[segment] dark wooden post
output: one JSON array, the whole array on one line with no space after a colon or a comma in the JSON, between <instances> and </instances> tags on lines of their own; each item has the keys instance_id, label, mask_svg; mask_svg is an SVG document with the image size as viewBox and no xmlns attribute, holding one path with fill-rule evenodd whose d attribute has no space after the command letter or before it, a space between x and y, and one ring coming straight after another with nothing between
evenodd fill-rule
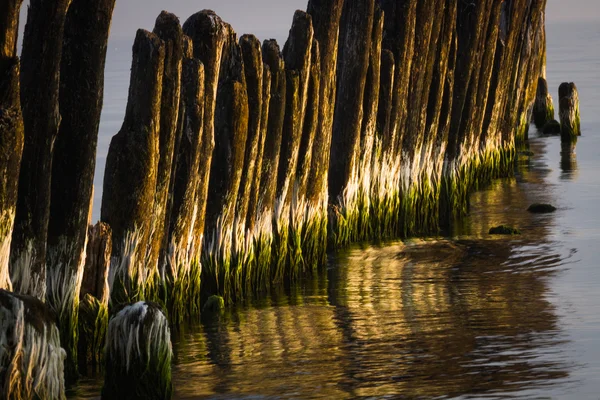
<instances>
[{"instance_id":1,"label":"dark wooden post","mask_svg":"<svg viewBox=\"0 0 600 400\"><path fill-rule=\"evenodd\" d=\"M217 230L224 232L232 228L236 217L245 222L245 215L235 215L238 192L244 167L245 148L248 130L248 98L244 73L244 65L240 47L237 41L236 34L230 26L225 23L225 28L228 33L223 49L223 54L219 79L215 117L215 147L209 182L206 219L206 233L216 240Z\"/></svg>"},{"instance_id":2,"label":"dark wooden post","mask_svg":"<svg viewBox=\"0 0 600 400\"><path fill-rule=\"evenodd\" d=\"M275 204L275 197L277 188L278 170L282 139L282 134L286 105L286 75L284 67L284 63L278 46L276 40L268 40L263 43L262 50L264 63L268 66L271 73L271 83L268 121L262 162L261 181L260 185L261 193L259 200L260 214L273 212Z\"/></svg>"},{"instance_id":3,"label":"dark wooden post","mask_svg":"<svg viewBox=\"0 0 600 400\"><path fill-rule=\"evenodd\" d=\"M373 0L361 0L345 3L341 19L337 82L337 92L329 168L329 202L339 208L337 212L341 217L332 222L335 233L334 244L345 244L355 239L357 232L358 214L358 193L357 189L360 152L360 138L362 127L364 98L371 46L375 4Z\"/></svg>"},{"instance_id":4,"label":"dark wooden post","mask_svg":"<svg viewBox=\"0 0 600 400\"><path fill-rule=\"evenodd\" d=\"M250 194L249 209L247 221L247 227L249 231L254 231L257 221L262 220L270 220L271 216L262 216L262 211L259 206L259 197L262 190L261 183L262 176L266 141L271 97L271 83L272 79L269 67L263 61L263 70L262 79L263 77L261 108L259 141L258 146L254 176L252 187ZM261 52L261 61L262 59L262 50ZM253 233L258 234L258 232Z\"/></svg>"},{"instance_id":5,"label":"dark wooden post","mask_svg":"<svg viewBox=\"0 0 600 400\"><path fill-rule=\"evenodd\" d=\"M320 62L321 58L319 48L319 44L316 39L313 39L312 47L311 64L309 79L309 85L307 95L307 103L304 115L304 121L297 168L298 199L302 201L306 197L310 179L312 178L311 173L311 168L312 158L314 151L314 143L319 125L318 119L320 107L320 75L321 69ZM317 205L311 203L311 207Z\"/></svg>"},{"instance_id":6,"label":"dark wooden post","mask_svg":"<svg viewBox=\"0 0 600 400\"><path fill-rule=\"evenodd\" d=\"M579 99L577 88L575 84L565 82L560 85L559 90L559 112L561 127L561 140L564 142L576 142L577 137L581 135Z\"/></svg>"},{"instance_id":7,"label":"dark wooden post","mask_svg":"<svg viewBox=\"0 0 600 400\"><path fill-rule=\"evenodd\" d=\"M202 138L201 158L199 169L200 185L198 189L198 217L195 222L194 235L196 242L194 247L201 248L205 232L207 204L211 168L215 143L215 115L219 77L224 44L227 39L228 32L224 23L213 11L203 10L189 17L183 26L183 31L192 39L194 50L192 55L203 63L205 75L204 118L204 124Z\"/></svg>"},{"instance_id":8,"label":"dark wooden post","mask_svg":"<svg viewBox=\"0 0 600 400\"><path fill-rule=\"evenodd\" d=\"M0 3L0 177L0 207L0 289L13 290L9 270L9 261L15 214L16 210L18 184L24 137L23 119L21 109L19 80L20 76L20 66L17 56L17 41L19 12L22 0L11 0Z\"/></svg>"},{"instance_id":9,"label":"dark wooden post","mask_svg":"<svg viewBox=\"0 0 600 400\"><path fill-rule=\"evenodd\" d=\"M113 257L115 261L111 267L114 277L111 297L111 301L118 304L147 297L146 289L151 290L151 285L158 277L158 271L149 267L147 255L150 249L150 243L159 156L159 142L161 99L165 54L165 44L155 35L145 30L138 30L133 47L133 56L128 103L123 125L119 133L112 138L109 148L106 165L101 213L101 220L109 224L113 232ZM124 286L123 290L115 291L115 284Z\"/></svg>"},{"instance_id":10,"label":"dark wooden post","mask_svg":"<svg viewBox=\"0 0 600 400\"><path fill-rule=\"evenodd\" d=\"M184 110L181 114L183 118L181 140L176 158L177 165L174 176L173 203L171 215L169 245L167 261L171 278L175 278L180 268L188 268L191 263L199 261L200 251L197 240L193 237L194 227L199 217L200 207L198 203L199 189L201 185L200 178L200 169L203 143L205 94L204 87L205 81L204 66L198 59L186 58L183 63L181 94L181 106Z\"/></svg>"},{"instance_id":11,"label":"dark wooden post","mask_svg":"<svg viewBox=\"0 0 600 400\"><path fill-rule=\"evenodd\" d=\"M308 196L311 201L326 203L328 192L328 177L335 105L337 86L336 84L340 20L344 3L344 0L309 0L307 11L312 17L314 36L318 42L321 59L320 64L320 76L319 115L318 119L319 125L315 138L311 166L310 180L308 190Z\"/></svg>"},{"instance_id":12,"label":"dark wooden post","mask_svg":"<svg viewBox=\"0 0 600 400\"><path fill-rule=\"evenodd\" d=\"M176 144L178 140L179 113L181 93L181 82L184 35L178 17L173 14L163 11L156 20L153 32L165 43L165 55L162 85L159 140L159 156L155 197L153 215L150 259L149 260L149 268L153 268L157 265L163 276L166 260L159 256L165 257L168 237L168 226L170 219L168 204L168 200L172 187L171 183Z\"/></svg>"},{"instance_id":13,"label":"dark wooden post","mask_svg":"<svg viewBox=\"0 0 600 400\"><path fill-rule=\"evenodd\" d=\"M390 129L396 139L391 152L396 158L400 156L408 109L408 93L415 42L417 0L410 0L399 2L395 0L382 0L380 3L385 15L383 48L393 52L396 63L393 94L392 115Z\"/></svg>"},{"instance_id":14,"label":"dark wooden post","mask_svg":"<svg viewBox=\"0 0 600 400\"><path fill-rule=\"evenodd\" d=\"M25 28L21 61L21 101L24 123L24 146L20 172L18 198L11 250L11 276L14 290L24 294L29 294L44 300L46 296L46 251L50 204L53 146L57 137L60 123L59 99L60 62L62 53L64 22L71 0L31 0Z\"/></svg>"},{"instance_id":15,"label":"dark wooden post","mask_svg":"<svg viewBox=\"0 0 600 400\"><path fill-rule=\"evenodd\" d=\"M538 84L536 92L536 97L533 110L533 121L538 129L542 129L547 123L555 119L555 112L551 95L548 90L548 85L546 79L542 77L538 77Z\"/></svg>"},{"instance_id":16,"label":"dark wooden post","mask_svg":"<svg viewBox=\"0 0 600 400\"><path fill-rule=\"evenodd\" d=\"M393 90L394 86L395 64L394 54L388 49L382 50L381 69L380 97L378 103L377 129L376 131L378 138L381 142L381 155L390 154L393 148L394 138L395 132L391 129L392 107L394 91Z\"/></svg>"},{"instance_id":17,"label":"dark wooden post","mask_svg":"<svg viewBox=\"0 0 600 400\"><path fill-rule=\"evenodd\" d=\"M88 228L88 239L86 249L86 256L80 295L78 326L79 333L77 346L78 350L77 356L79 372L85 374L90 365L94 371L102 364L106 332L108 323L108 305L110 293L109 282L109 274L112 250L112 231L107 224L100 222Z\"/></svg>"},{"instance_id":18,"label":"dark wooden post","mask_svg":"<svg viewBox=\"0 0 600 400\"><path fill-rule=\"evenodd\" d=\"M54 144L47 254L47 301L60 317L61 343L67 351L67 361L65 365L65 374L68 381L75 380L77 376L77 324L79 304L79 278L83 272L87 233L93 194L93 184L96 161L96 151L104 88L104 70L109 32L115 0L73 0L68 10L65 22L60 73L59 107L61 116L59 132Z\"/></svg>"},{"instance_id":19,"label":"dark wooden post","mask_svg":"<svg viewBox=\"0 0 600 400\"><path fill-rule=\"evenodd\" d=\"M263 102L263 65L261 47L260 41L253 35L245 35L240 38L240 45L243 58L245 77L247 87L249 111L248 130L248 134L245 151L244 170L241 180L237 203L237 214L241 216L248 216L247 220L253 218L248 213L255 215L256 209L248 209L251 202L252 195L251 191L257 170L259 147L261 143L261 121ZM248 227L248 224L244 221L245 231Z\"/></svg>"}]
</instances>

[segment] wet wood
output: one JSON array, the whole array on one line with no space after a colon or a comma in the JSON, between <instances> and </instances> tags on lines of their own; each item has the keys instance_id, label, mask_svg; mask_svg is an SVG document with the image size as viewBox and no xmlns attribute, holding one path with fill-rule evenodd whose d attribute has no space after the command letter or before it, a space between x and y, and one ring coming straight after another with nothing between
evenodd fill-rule
<instances>
[{"instance_id":1,"label":"wet wood","mask_svg":"<svg viewBox=\"0 0 600 400\"><path fill-rule=\"evenodd\" d=\"M112 232L110 228L106 223L98 222L96 225L88 227L88 239L86 249L86 256L80 295L82 299L88 294L97 299L102 304L108 306L109 292L108 278L112 251Z\"/></svg>"},{"instance_id":2,"label":"wet wood","mask_svg":"<svg viewBox=\"0 0 600 400\"><path fill-rule=\"evenodd\" d=\"M53 146L58 134L60 122L59 104L60 63L62 52L64 23L71 0L31 0L29 6L24 34L21 61L21 101L24 123L24 146L20 172L18 198L11 250L12 279L13 287L16 291L44 299L46 290L46 246L50 211L51 181Z\"/></svg>"},{"instance_id":3,"label":"wet wood","mask_svg":"<svg viewBox=\"0 0 600 400\"><path fill-rule=\"evenodd\" d=\"M328 191L328 168L330 161L330 152L333 128L334 111L337 87L336 80L340 23L344 0L308 0L307 13L311 15L315 38L318 42L320 47L320 79L319 126L315 137L311 167L311 178L307 192L309 199L313 202L326 200Z\"/></svg>"},{"instance_id":4,"label":"wet wood","mask_svg":"<svg viewBox=\"0 0 600 400\"><path fill-rule=\"evenodd\" d=\"M573 142L577 140L577 137L581 135L580 119L579 98L577 87L574 83L570 82L571 83L564 82L559 87L559 113L561 128L561 142Z\"/></svg>"},{"instance_id":5,"label":"wet wood","mask_svg":"<svg viewBox=\"0 0 600 400\"><path fill-rule=\"evenodd\" d=\"M188 264L199 259L200 253L199 242L194 236L194 228L200 216L199 193L201 186L201 173L202 154L204 135L204 99L205 93L204 88L205 80L204 65L197 59L187 58L183 61L182 74L181 105L182 127L181 138L176 157L176 167L173 179L174 188L172 192L173 203L172 207L167 257L168 271L174 271L181 264Z\"/></svg>"},{"instance_id":6,"label":"wet wood","mask_svg":"<svg viewBox=\"0 0 600 400\"><path fill-rule=\"evenodd\" d=\"M166 255L168 235L168 225L170 218L168 207L168 199L171 194L171 183L175 154L175 145L179 141L178 135L180 101L181 95L181 82L184 35L178 17L173 14L163 11L156 20L153 32L165 43L165 56L162 83L159 140L159 156L153 216L153 222L150 253L148 262L150 269L157 265L162 270L166 262Z\"/></svg>"},{"instance_id":7,"label":"wet wood","mask_svg":"<svg viewBox=\"0 0 600 400\"><path fill-rule=\"evenodd\" d=\"M200 248L204 237L210 173L215 145L215 115L219 75L224 44L227 39L227 30L225 24L213 11L203 10L189 17L183 25L184 33L192 39L193 45L193 56L203 62L205 75L204 118L204 124L202 137L201 160L199 167L200 186L198 190L198 216L194 228L195 247Z\"/></svg>"},{"instance_id":8,"label":"wet wood","mask_svg":"<svg viewBox=\"0 0 600 400\"><path fill-rule=\"evenodd\" d=\"M378 104L377 128L376 132L379 139L382 143L382 154L390 154L393 148L395 132L391 126L393 98L394 92L393 90L394 86L395 64L394 54L388 49L382 50L381 68L380 73L381 77L380 88L380 95Z\"/></svg>"},{"instance_id":9,"label":"wet wood","mask_svg":"<svg viewBox=\"0 0 600 400\"><path fill-rule=\"evenodd\" d=\"M233 227L234 220L245 221L245 215L236 215L236 204L242 175L244 168L245 149L248 131L248 98L244 73L244 66L241 51L235 33L230 26L226 24L227 39L224 45L219 80L215 118L215 146L209 184L206 218L206 234L221 238L218 232L224 232Z\"/></svg>"},{"instance_id":10,"label":"wet wood","mask_svg":"<svg viewBox=\"0 0 600 400\"><path fill-rule=\"evenodd\" d=\"M287 85L286 76L283 59L276 41L274 40L268 40L263 43L262 51L264 63L268 66L271 73L271 83L268 121L262 161L261 180L260 186L261 192L258 203L260 208L260 214L274 211L277 184L279 163L282 139L282 135L286 105L286 89Z\"/></svg>"},{"instance_id":11,"label":"wet wood","mask_svg":"<svg viewBox=\"0 0 600 400\"><path fill-rule=\"evenodd\" d=\"M240 185L237 206L237 214L246 216L249 213L255 214L255 209L249 209L250 201L252 196L251 191L257 169L259 146L261 143L261 124L263 100L263 66L261 45L258 39L253 35L245 35L240 38L240 45L243 57L245 78L247 87L249 112L248 129L248 134L245 151L244 168Z\"/></svg>"},{"instance_id":12,"label":"wet wood","mask_svg":"<svg viewBox=\"0 0 600 400\"><path fill-rule=\"evenodd\" d=\"M16 208L20 167L24 138L24 129L20 98L20 64L17 55L17 41L19 14L21 0L3 1L0 5L0 177L0 249L0 289L12 290L9 268L9 259Z\"/></svg>"},{"instance_id":13,"label":"wet wood","mask_svg":"<svg viewBox=\"0 0 600 400\"><path fill-rule=\"evenodd\" d=\"M304 115L304 119L296 177L297 175L298 199L302 200L306 197L309 181L312 177L310 174L315 139L319 125L318 119L320 106L320 70L321 72L319 45L317 41L313 39L312 47L311 64L309 79L309 85L307 95L307 104Z\"/></svg>"},{"instance_id":14,"label":"wet wood","mask_svg":"<svg viewBox=\"0 0 600 400\"><path fill-rule=\"evenodd\" d=\"M130 235L135 232L139 234L132 251L135 265L129 268L138 271L146 271L147 264L146 254L150 245L150 237L152 228L158 164L162 83L164 70L165 50L164 43L155 34L139 29L133 47L133 56L128 103L123 125L119 133L112 138L109 148L106 165L101 213L101 220L109 224L113 232L113 258L124 256L125 242L131 240Z\"/></svg>"},{"instance_id":15,"label":"wet wood","mask_svg":"<svg viewBox=\"0 0 600 400\"><path fill-rule=\"evenodd\" d=\"M341 21L337 81L338 85L331 148L331 156L329 166L329 192L330 202L336 203L353 177L359 160L359 152L361 125L363 117L363 101L371 47L371 38L374 14L374 0L362 0L345 3Z\"/></svg>"},{"instance_id":16,"label":"wet wood","mask_svg":"<svg viewBox=\"0 0 600 400\"><path fill-rule=\"evenodd\" d=\"M254 177L252 184L252 188L250 192L249 209L247 221L247 229L253 232L256 222L260 217L259 197L262 190L261 183L263 168L265 148L269 118L269 108L271 97L271 83L272 79L269 67L263 63L263 69L262 104L260 120L261 120L259 138Z\"/></svg>"}]
</instances>

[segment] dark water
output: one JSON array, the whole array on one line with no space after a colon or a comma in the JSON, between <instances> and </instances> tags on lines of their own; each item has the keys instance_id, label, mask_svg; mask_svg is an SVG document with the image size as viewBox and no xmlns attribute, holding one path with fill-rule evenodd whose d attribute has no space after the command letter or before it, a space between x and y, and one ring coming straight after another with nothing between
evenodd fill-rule
<instances>
[{"instance_id":1,"label":"dark water","mask_svg":"<svg viewBox=\"0 0 600 400\"><path fill-rule=\"evenodd\" d=\"M174 385L176 398L354 398L358 397L421 398L507 398L600 399L600 390L600 198L600 75L600 26L589 24L549 25L548 79L554 97L561 81L576 81L581 94L583 134L574 156L562 156L559 137L540 137L533 128L529 145L534 157L521 157L515 178L499 181L471 196L472 212L454 231L452 237L358 246L331 256L325 272L259 301L229 311L220 319L205 322L176 336L175 345ZM522 236L496 238L487 234L491 225L510 224L523 230ZM108 79L127 85L128 56L123 56L122 64L109 66ZM551 202L559 211L548 215L531 215L525 210L534 202ZM96 396L101 381L83 381L74 393L74 397ZM121 99L104 111L122 112L125 99ZM101 145L108 146L107 137L101 138ZM114 133L121 123L115 119Z\"/></svg>"}]
</instances>

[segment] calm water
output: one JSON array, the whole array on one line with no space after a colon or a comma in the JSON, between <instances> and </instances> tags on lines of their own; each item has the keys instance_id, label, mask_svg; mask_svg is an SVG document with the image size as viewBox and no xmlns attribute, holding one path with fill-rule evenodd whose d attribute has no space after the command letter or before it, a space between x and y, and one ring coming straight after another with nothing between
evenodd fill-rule
<instances>
[{"instance_id":1,"label":"calm water","mask_svg":"<svg viewBox=\"0 0 600 400\"><path fill-rule=\"evenodd\" d=\"M600 399L600 210L600 100L600 26L591 24L549 25L548 77L553 97L561 81L575 81L581 91L583 134L574 157L562 157L559 137L540 137L533 128L529 148L536 154L530 159L522 157L515 179L499 181L472 196L472 214L456 227L452 237L358 246L331 256L326 272L252 304L228 311L221 319L206 321L175 336L174 386L176 398L344 398L367 397L415 398L507 398ZM129 68L129 44L108 53L107 90L100 143L99 166L102 170L110 136L119 129L125 107ZM486 234L490 226L507 223L522 228L523 236L513 238L493 238ZM525 211L532 202L552 202L560 210L550 215L531 215ZM72 397L97 397L99 380L82 381ZM101 174L97 174L97 188L101 188ZM102 194L96 190L97 205Z\"/></svg>"}]
</instances>

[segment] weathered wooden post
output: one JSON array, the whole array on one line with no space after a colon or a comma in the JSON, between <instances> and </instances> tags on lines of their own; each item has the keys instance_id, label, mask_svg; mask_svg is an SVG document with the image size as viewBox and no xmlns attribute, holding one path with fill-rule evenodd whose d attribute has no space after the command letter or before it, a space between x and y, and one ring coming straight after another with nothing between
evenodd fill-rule
<instances>
[{"instance_id":1,"label":"weathered wooden post","mask_svg":"<svg viewBox=\"0 0 600 400\"><path fill-rule=\"evenodd\" d=\"M9 267L10 252L17 201L17 193L24 136L23 119L21 109L19 80L20 76L20 67L17 55L17 43L19 12L22 0L3 1L0 5L0 177L0 207L0 289L12 290Z\"/></svg>"},{"instance_id":2,"label":"weathered wooden post","mask_svg":"<svg viewBox=\"0 0 600 400\"><path fill-rule=\"evenodd\" d=\"M369 51L369 64L365 86L363 112L363 119L361 123L359 162L357 166L358 170L358 204L359 219L357 235L358 240L369 239L371 235L371 203L372 163L374 158L376 129L380 94L382 50L384 15L379 5L375 4L374 17L371 38L371 47Z\"/></svg>"},{"instance_id":3,"label":"weathered wooden post","mask_svg":"<svg viewBox=\"0 0 600 400\"><path fill-rule=\"evenodd\" d=\"M309 0L306 13L311 14L315 39L319 42L320 60L320 68L319 123L313 146L313 155L311 165L311 179L307 190L308 198L315 204L322 203L322 219L327 220L326 212L328 192L328 179L335 104L337 88L336 80L337 76L338 49L340 20L344 3L344 0Z\"/></svg>"},{"instance_id":4,"label":"weathered wooden post","mask_svg":"<svg viewBox=\"0 0 600 400\"><path fill-rule=\"evenodd\" d=\"M96 161L96 151L104 88L104 70L109 32L115 0L73 0L67 13L64 30L60 75L59 108L61 116L60 128L54 146L47 246L47 302L59 315L59 328L61 332L61 342L67 353L67 361L65 365L65 374L68 382L77 378L77 324L79 304L79 293L85 260L85 251L89 217L92 205L93 183Z\"/></svg>"},{"instance_id":5,"label":"weathered wooden post","mask_svg":"<svg viewBox=\"0 0 600 400\"><path fill-rule=\"evenodd\" d=\"M385 14L383 48L391 50L394 55L396 64L394 81L391 130L395 135L395 142L393 146L393 154L399 158L402 144L408 109L408 90L410 82L410 75L415 45L416 16L417 0L411 0L400 2L393 0L382 0L380 4Z\"/></svg>"},{"instance_id":6,"label":"weathered wooden post","mask_svg":"<svg viewBox=\"0 0 600 400\"><path fill-rule=\"evenodd\" d=\"M271 74L270 69L262 60L262 49L261 51L261 59L263 71L262 76L263 85L262 86L262 92L259 140L257 152L254 176L250 193L250 202L249 200L247 223L248 230L257 234L255 227L258 221L263 219L260 213L258 201L260 196L262 172L263 172L263 162L269 117L269 107L271 99ZM266 219L270 220L270 215Z\"/></svg>"},{"instance_id":7,"label":"weathered wooden post","mask_svg":"<svg viewBox=\"0 0 600 400\"><path fill-rule=\"evenodd\" d=\"M161 308L157 304L148 302L139 302L134 304L127 305L112 318L109 323L106 345L106 358L105 380L102 392L102 399L136 399L166 400L171 398L172 389L171 370L172 348L168 321Z\"/></svg>"},{"instance_id":8,"label":"weathered wooden post","mask_svg":"<svg viewBox=\"0 0 600 400\"><path fill-rule=\"evenodd\" d=\"M320 106L320 62L321 58L319 48L319 44L317 40L313 39L311 50L311 65L309 75L309 84L307 94L307 103L304 115L304 121L296 175L298 188L298 199L305 199L311 176L311 165L314 148L314 142L319 123L318 117Z\"/></svg>"},{"instance_id":9,"label":"weathered wooden post","mask_svg":"<svg viewBox=\"0 0 600 400\"><path fill-rule=\"evenodd\" d=\"M286 76L283 59L278 45L275 40L265 40L262 47L263 61L269 68L271 75L271 81L269 111L266 135L263 156L261 172L261 180L260 184L261 192L258 203L260 207L259 211L259 215L265 213L271 214L274 210L277 185L278 171L282 139L282 134L286 105Z\"/></svg>"},{"instance_id":10,"label":"weathered wooden post","mask_svg":"<svg viewBox=\"0 0 600 400\"><path fill-rule=\"evenodd\" d=\"M538 80L538 84L536 92L536 97L533 110L533 121L538 129L541 129L550 121L554 120L555 112L551 95L549 94L547 80L541 76Z\"/></svg>"},{"instance_id":11,"label":"weathered wooden post","mask_svg":"<svg viewBox=\"0 0 600 400\"><path fill-rule=\"evenodd\" d=\"M153 33L163 40L165 47L165 53L161 100L159 140L159 157L157 173L156 190L154 203L151 242L151 250L148 268L158 267L163 279L166 260L160 257L166 255L168 221L170 221L170 215L168 215L168 199L172 187L171 183L175 150L175 145L178 141L179 111L180 101L184 35L178 17L173 14L163 11L157 18L154 26Z\"/></svg>"},{"instance_id":12,"label":"weathered wooden post","mask_svg":"<svg viewBox=\"0 0 600 400\"><path fill-rule=\"evenodd\" d=\"M578 136L581 136L579 98L577 88L575 84L565 82L560 85L559 90L559 114L561 126L561 141L566 142L576 142Z\"/></svg>"},{"instance_id":13,"label":"weathered wooden post","mask_svg":"<svg viewBox=\"0 0 600 400\"><path fill-rule=\"evenodd\" d=\"M194 228L199 218L200 207L198 203L199 191L201 186L200 177L200 170L203 142L205 94L204 86L205 82L204 65L196 58L186 58L183 62L181 94L182 120L182 133L176 161L176 171L173 177L174 184L168 249L167 254L167 275L172 283L171 296L174 302L170 307L173 320L183 316L178 313L185 304L191 304L193 310L199 311L200 267L199 263L200 251L197 240L193 237ZM183 284L187 279L190 289L188 293L182 292Z\"/></svg>"},{"instance_id":14,"label":"weathered wooden post","mask_svg":"<svg viewBox=\"0 0 600 400\"><path fill-rule=\"evenodd\" d=\"M340 27L340 37L337 79L337 93L329 168L329 201L337 207L332 225L334 231L333 244L344 245L354 240L357 234L358 214L357 194L358 190L358 171L360 152L360 135L362 126L364 94L369 63L374 15L374 0L361 0L353 2L345 2Z\"/></svg>"},{"instance_id":15,"label":"weathered wooden post","mask_svg":"<svg viewBox=\"0 0 600 400\"><path fill-rule=\"evenodd\" d=\"M63 366L66 354L61 347L58 329L56 325L56 315L44 304L36 298L8 292L0 289L0 342L2 346L0 353L0 396L4 399L65 399L65 388Z\"/></svg>"},{"instance_id":16,"label":"weathered wooden post","mask_svg":"<svg viewBox=\"0 0 600 400\"><path fill-rule=\"evenodd\" d=\"M113 233L113 243L111 273L111 303L116 304L151 297L158 275L157 267L149 265L147 255L150 249L150 244L159 154L159 137L162 84L165 55L165 45L156 35L144 30L138 30L133 47L133 57L128 102L124 122L120 131L111 139L106 165L101 213L101 219L110 225Z\"/></svg>"},{"instance_id":17,"label":"weathered wooden post","mask_svg":"<svg viewBox=\"0 0 600 400\"><path fill-rule=\"evenodd\" d=\"M53 147L58 134L60 122L59 101L60 62L62 53L64 22L71 0L31 0L28 10L27 23L25 27L21 60L21 102L24 124L24 146L20 172L18 198L11 250L11 274L14 291L29 294L44 300L46 296L46 252L51 192L51 182Z\"/></svg>"},{"instance_id":18,"label":"weathered wooden post","mask_svg":"<svg viewBox=\"0 0 600 400\"><path fill-rule=\"evenodd\" d=\"M246 221L241 221L237 222L244 225L244 230L246 233L248 227L247 220L251 218L248 214L255 214L255 210L249 208L250 202L252 196L251 191L257 170L259 147L261 140L261 121L263 102L263 67L261 47L260 41L253 35L243 35L239 42L243 58L245 78L247 88L249 113L248 128L248 135L245 148L244 169L241 179L236 209L236 214L240 216L247 216Z\"/></svg>"},{"instance_id":19,"label":"weathered wooden post","mask_svg":"<svg viewBox=\"0 0 600 400\"><path fill-rule=\"evenodd\" d=\"M227 38L223 47L223 54L219 79L215 117L215 147L209 182L205 233L204 258L207 275L213 282L204 279L204 283L217 285L211 289L216 290L229 300L236 290L230 285L239 283L239 274L231 268L232 254L238 259L244 255L233 254L233 250L242 247L239 243L244 241L243 230L246 215L236 215L236 206L241 179L244 169L245 149L248 131L249 109L242 53L235 33L229 24L224 24Z\"/></svg>"},{"instance_id":20,"label":"weathered wooden post","mask_svg":"<svg viewBox=\"0 0 600 400\"><path fill-rule=\"evenodd\" d=\"M78 323L79 334L78 339L78 367L80 373L85 373L89 365L94 370L101 365L108 320L108 307L110 290L108 281L112 250L112 231L107 224L100 222L88 228L88 239L86 249L86 256L80 295Z\"/></svg>"},{"instance_id":21,"label":"weathered wooden post","mask_svg":"<svg viewBox=\"0 0 600 400\"><path fill-rule=\"evenodd\" d=\"M195 239L194 247L200 250L205 236L205 227L210 175L215 144L215 115L219 77L224 44L227 39L228 32L224 23L213 11L203 10L189 17L183 25L184 33L192 39L193 45L193 56L201 61L204 65L205 79L204 111L201 156L199 168L199 183L197 203L198 207L197 218L194 226L193 235Z\"/></svg>"},{"instance_id":22,"label":"weathered wooden post","mask_svg":"<svg viewBox=\"0 0 600 400\"><path fill-rule=\"evenodd\" d=\"M377 126L376 130L377 138L381 143L381 157L385 154L389 154L393 148L394 138L395 132L392 131L391 126L394 81L395 69L395 63L394 54L388 49L384 49L381 56L380 79L380 96L378 102L378 107Z\"/></svg>"}]
</instances>

